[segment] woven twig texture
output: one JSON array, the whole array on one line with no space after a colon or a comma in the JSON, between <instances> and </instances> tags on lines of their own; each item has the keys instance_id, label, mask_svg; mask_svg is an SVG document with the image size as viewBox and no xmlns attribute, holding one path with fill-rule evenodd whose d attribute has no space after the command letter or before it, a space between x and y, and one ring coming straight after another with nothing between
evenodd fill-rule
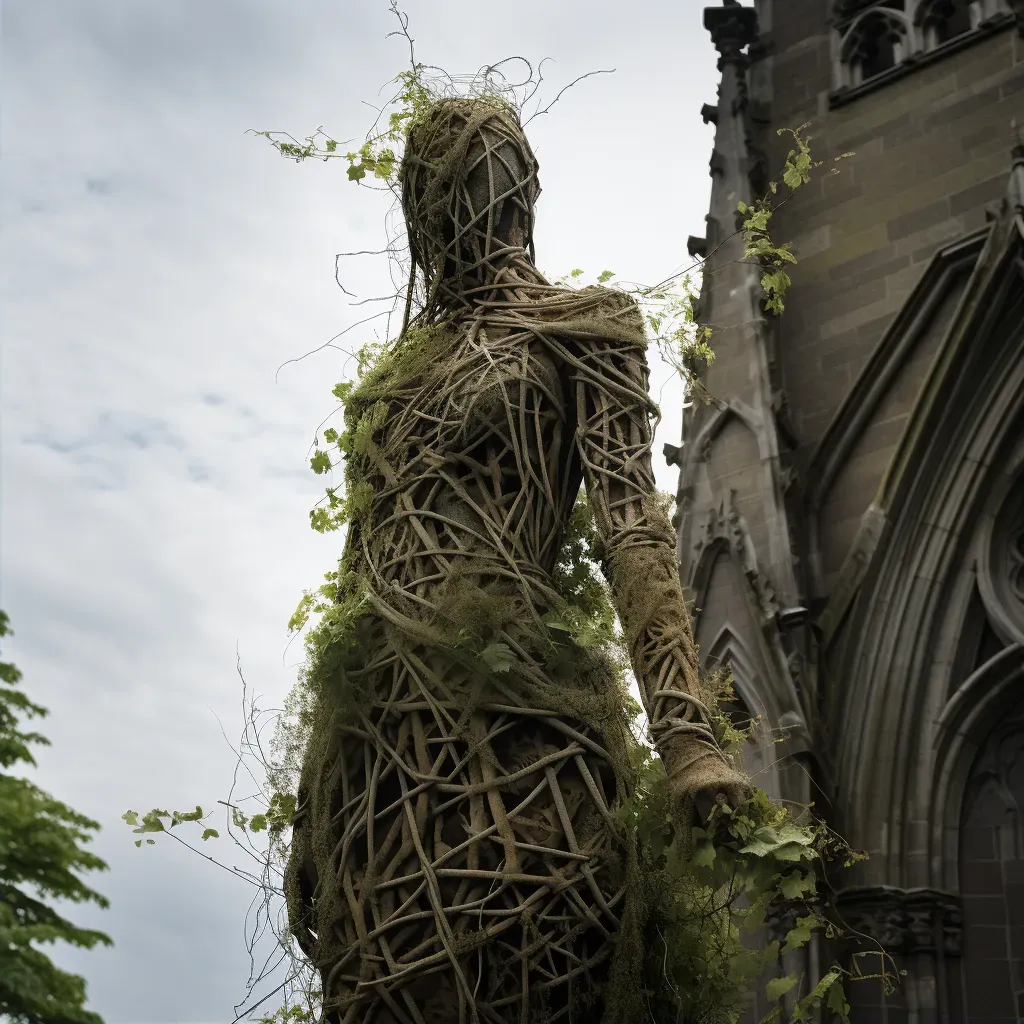
<instances>
[{"instance_id":1,"label":"woven twig texture","mask_svg":"<svg viewBox=\"0 0 1024 1024\"><path fill-rule=\"evenodd\" d=\"M554 616L566 606L553 577L573 503L585 479L603 546L602 554L660 750L671 751L681 791L734 780L713 739L696 687L696 660L675 568L672 532L653 485L645 339L637 309L625 295L601 288L570 292L544 283L528 254L537 168L512 114L496 106L461 103L414 131L404 167L409 234L431 298L390 361L368 376L348 412L366 426L353 457L371 491L364 511L351 523L342 564L362 603L353 638L322 654L320 707L304 761L287 882L292 928L322 975L330 1021L405 1024L596 1020L627 898L623 830L615 814L628 793L631 748L620 676L607 652L575 643Z\"/></svg>"}]
</instances>

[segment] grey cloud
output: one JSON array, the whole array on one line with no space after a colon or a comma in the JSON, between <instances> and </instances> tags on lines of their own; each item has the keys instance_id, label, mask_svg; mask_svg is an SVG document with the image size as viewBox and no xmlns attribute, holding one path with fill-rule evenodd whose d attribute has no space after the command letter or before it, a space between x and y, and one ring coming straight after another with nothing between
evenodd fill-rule
<instances>
[{"instance_id":1,"label":"grey cloud","mask_svg":"<svg viewBox=\"0 0 1024 1024\"><path fill-rule=\"evenodd\" d=\"M96 417L86 435L71 439L62 439L41 434L28 435L23 438L24 444L39 445L61 454L75 454L100 447L115 447L121 444L141 451L162 445L181 452L186 446L184 439L164 420L126 412L119 413L101 412Z\"/></svg>"}]
</instances>

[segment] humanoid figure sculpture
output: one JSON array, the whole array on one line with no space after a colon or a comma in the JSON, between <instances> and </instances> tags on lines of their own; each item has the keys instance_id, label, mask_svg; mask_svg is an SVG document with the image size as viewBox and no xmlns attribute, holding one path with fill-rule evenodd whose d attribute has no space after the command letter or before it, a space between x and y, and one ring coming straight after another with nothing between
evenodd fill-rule
<instances>
[{"instance_id":1,"label":"humanoid figure sculpture","mask_svg":"<svg viewBox=\"0 0 1024 1024\"><path fill-rule=\"evenodd\" d=\"M721 793L738 802L746 785L716 745L697 685L697 660L676 569L673 532L654 488L644 327L632 299L608 288L569 290L550 285L534 267L532 235L538 166L513 110L490 100L442 100L413 128L402 163L403 203L414 266L426 297L391 358L367 375L350 405L350 453L366 485L346 541L338 599L355 608L347 632L318 656L319 704L303 765L286 886L292 930L323 978L326 1020L348 1024L493 1024L600 1019L600 1001L580 1010L606 978L626 897L624 835L616 812L629 791L632 740L625 715L621 674L607 655L574 639L562 620L567 600L555 582L556 565L581 483L586 483L608 579L657 745L679 802Z\"/></svg>"}]
</instances>

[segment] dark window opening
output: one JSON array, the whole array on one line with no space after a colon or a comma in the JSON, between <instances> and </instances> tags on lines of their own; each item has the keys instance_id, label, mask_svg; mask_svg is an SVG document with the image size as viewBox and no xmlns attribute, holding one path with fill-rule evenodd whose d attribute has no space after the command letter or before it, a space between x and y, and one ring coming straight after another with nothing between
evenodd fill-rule
<instances>
[{"instance_id":1,"label":"dark window opening","mask_svg":"<svg viewBox=\"0 0 1024 1024\"><path fill-rule=\"evenodd\" d=\"M965 792L960 835L960 878L964 920L964 943L961 967L964 1004L955 1018L969 1024L983 1024L999 1020L1018 1020L1024 1007L1024 993L1020 991L1021 941L1024 919L1024 835L1024 719L1010 715L985 742L970 773Z\"/></svg>"},{"instance_id":2,"label":"dark window opening","mask_svg":"<svg viewBox=\"0 0 1024 1024\"><path fill-rule=\"evenodd\" d=\"M969 0L937 0L931 6L924 19L926 48L932 49L960 35L972 31L973 27Z\"/></svg>"},{"instance_id":3,"label":"dark window opening","mask_svg":"<svg viewBox=\"0 0 1024 1024\"><path fill-rule=\"evenodd\" d=\"M897 26L889 19L882 15L866 17L859 27L850 52L849 62L854 78L854 85L879 75L893 67L902 59L903 37Z\"/></svg>"}]
</instances>

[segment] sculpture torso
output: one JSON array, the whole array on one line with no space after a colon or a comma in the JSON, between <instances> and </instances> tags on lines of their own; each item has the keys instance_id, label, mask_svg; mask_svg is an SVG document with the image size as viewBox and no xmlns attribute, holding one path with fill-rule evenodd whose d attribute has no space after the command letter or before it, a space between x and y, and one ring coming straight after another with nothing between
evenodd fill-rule
<instances>
[{"instance_id":1,"label":"sculpture torso","mask_svg":"<svg viewBox=\"0 0 1024 1024\"><path fill-rule=\"evenodd\" d=\"M518 326L500 313L471 319L434 337L393 377L373 382L364 413L373 423L357 446L373 495L348 536L344 564L366 582L369 601L359 651L337 670L360 697L324 702L304 764L290 876L292 917L313 929L298 936L323 974L325 995L338 1001L333 1020L351 1022L541 1021L562 1019L572 1002L604 977L623 900L621 848L613 815L625 788L621 769L630 742L621 713L621 691L610 663L598 652L577 647L542 620L560 601L551 576L582 477L573 381L552 334ZM556 332L558 302L546 318Z\"/></svg>"},{"instance_id":2,"label":"sculpture torso","mask_svg":"<svg viewBox=\"0 0 1024 1024\"><path fill-rule=\"evenodd\" d=\"M405 589L429 588L452 573L472 572L483 581L521 572L538 579L554 568L565 523L579 490L582 474L574 443L575 418L569 381L544 341L474 321L458 333L445 331L436 341L437 354L397 400L390 400L374 458L374 499L354 541L381 580ZM396 552L409 556L395 561Z\"/></svg>"}]
</instances>

